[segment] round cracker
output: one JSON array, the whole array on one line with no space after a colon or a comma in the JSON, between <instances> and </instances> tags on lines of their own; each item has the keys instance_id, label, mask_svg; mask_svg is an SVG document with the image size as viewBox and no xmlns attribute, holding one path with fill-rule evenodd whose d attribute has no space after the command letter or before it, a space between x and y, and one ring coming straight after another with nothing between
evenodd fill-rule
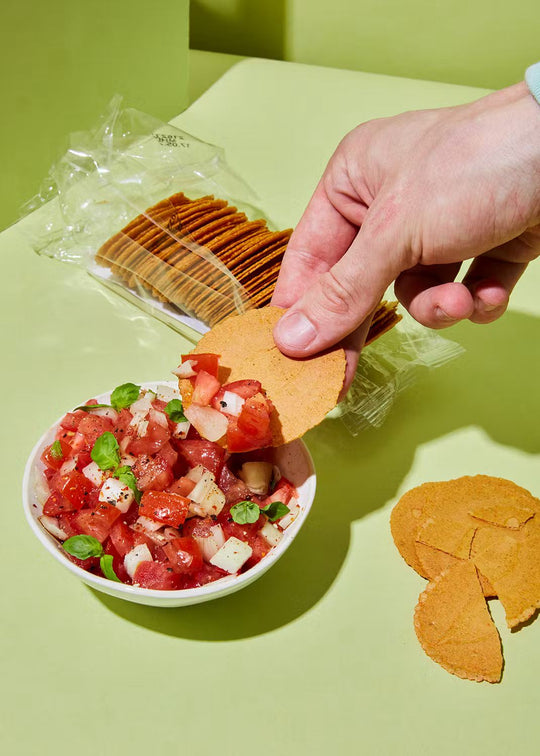
<instances>
[{"instance_id":1,"label":"round cracker","mask_svg":"<svg viewBox=\"0 0 540 756\"><path fill-rule=\"evenodd\" d=\"M320 422L336 404L344 382L346 361L344 349L337 348L320 355L301 360L289 358L280 352L273 340L273 328L286 310L275 307L249 310L243 314L227 318L202 337L192 353L214 353L220 356L220 379L225 382L247 379L258 380L274 406L272 417L273 446L280 445L298 438Z\"/></svg>"}]
</instances>

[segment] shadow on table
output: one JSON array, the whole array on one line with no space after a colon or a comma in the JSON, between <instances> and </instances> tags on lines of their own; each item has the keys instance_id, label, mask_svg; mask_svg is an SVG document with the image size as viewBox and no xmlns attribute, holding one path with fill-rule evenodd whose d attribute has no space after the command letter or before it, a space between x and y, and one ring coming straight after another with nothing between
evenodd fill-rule
<instances>
[{"instance_id":1,"label":"shadow on table","mask_svg":"<svg viewBox=\"0 0 540 756\"><path fill-rule=\"evenodd\" d=\"M224 641L259 635L290 623L313 607L325 594L338 574L349 547L350 523L380 508L394 496L410 469L417 446L467 426L481 427L497 444L515 447L530 454L540 452L539 394L540 358L540 320L524 314L507 313L502 320L488 327L460 324L450 334L467 349L467 353L453 363L429 375L400 398L382 429L367 431L353 439L339 421L327 421L309 433L306 439L319 471L317 496L309 518L294 544L275 566L255 583L235 594L207 603L179 609L161 609L135 605L95 593L96 597L114 613L133 623L167 635L207 641Z\"/></svg>"}]
</instances>

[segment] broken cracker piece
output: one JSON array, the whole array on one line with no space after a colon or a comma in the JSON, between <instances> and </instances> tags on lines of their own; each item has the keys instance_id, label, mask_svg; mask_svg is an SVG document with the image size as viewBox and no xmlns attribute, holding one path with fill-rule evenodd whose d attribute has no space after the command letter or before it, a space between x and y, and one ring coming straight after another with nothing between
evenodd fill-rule
<instances>
[{"instance_id":1,"label":"broken cracker piece","mask_svg":"<svg viewBox=\"0 0 540 756\"><path fill-rule=\"evenodd\" d=\"M501 680L503 663L501 641L488 609L474 564L467 560L460 560L429 584L420 597L415 611L414 624L417 637L427 655L448 671L459 677L479 682L484 681L495 683Z\"/></svg>"}]
</instances>

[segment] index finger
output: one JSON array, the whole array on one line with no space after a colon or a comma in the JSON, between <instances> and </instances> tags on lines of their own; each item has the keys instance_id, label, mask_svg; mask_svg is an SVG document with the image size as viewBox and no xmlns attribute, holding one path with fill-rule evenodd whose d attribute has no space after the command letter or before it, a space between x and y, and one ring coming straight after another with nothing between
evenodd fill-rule
<instances>
[{"instance_id":1,"label":"index finger","mask_svg":"<svg viewBox=\"0 0 540 756\"><path fill-rule=\"evenodd\" d=\"M350 246L358 231L358 227L345 218L329 199L324 183L324 176L319 183L290 240L281 265L280 271L272 299L272 304L287 308L294 304L319 275L328 271L345 253Z\"/></svg>"}]
</instances>

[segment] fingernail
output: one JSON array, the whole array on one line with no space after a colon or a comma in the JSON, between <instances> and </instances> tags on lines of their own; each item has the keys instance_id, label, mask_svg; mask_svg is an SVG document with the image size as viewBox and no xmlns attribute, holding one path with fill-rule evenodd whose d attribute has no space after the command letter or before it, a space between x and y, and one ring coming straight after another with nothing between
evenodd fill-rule
<instances>
[{"instance_id":1,"label":"fingernail","mask_svg":"<svg viewBox=\"0 0 540 756\"><path fill-rule=\"evenodd\" d=\"M276 327L276 334L283 346L291 348L302 349L307 348L312 342L316 336L317 332L314 326L306 316L299 312L292 312L294 313L284 315L278 323Z\"/></svg>"},{"instance_id":2,"label":"fingernail","mask_svg":"<svg viewBox=\"0 0 540 756\"><path fill-rule=\"evenodd\" d=\"M456 318L452 317L441 308L440 307L436 307L435 312L438 319L442 321L451 322L455 322Z\"/></svg>"}]
</instances>

